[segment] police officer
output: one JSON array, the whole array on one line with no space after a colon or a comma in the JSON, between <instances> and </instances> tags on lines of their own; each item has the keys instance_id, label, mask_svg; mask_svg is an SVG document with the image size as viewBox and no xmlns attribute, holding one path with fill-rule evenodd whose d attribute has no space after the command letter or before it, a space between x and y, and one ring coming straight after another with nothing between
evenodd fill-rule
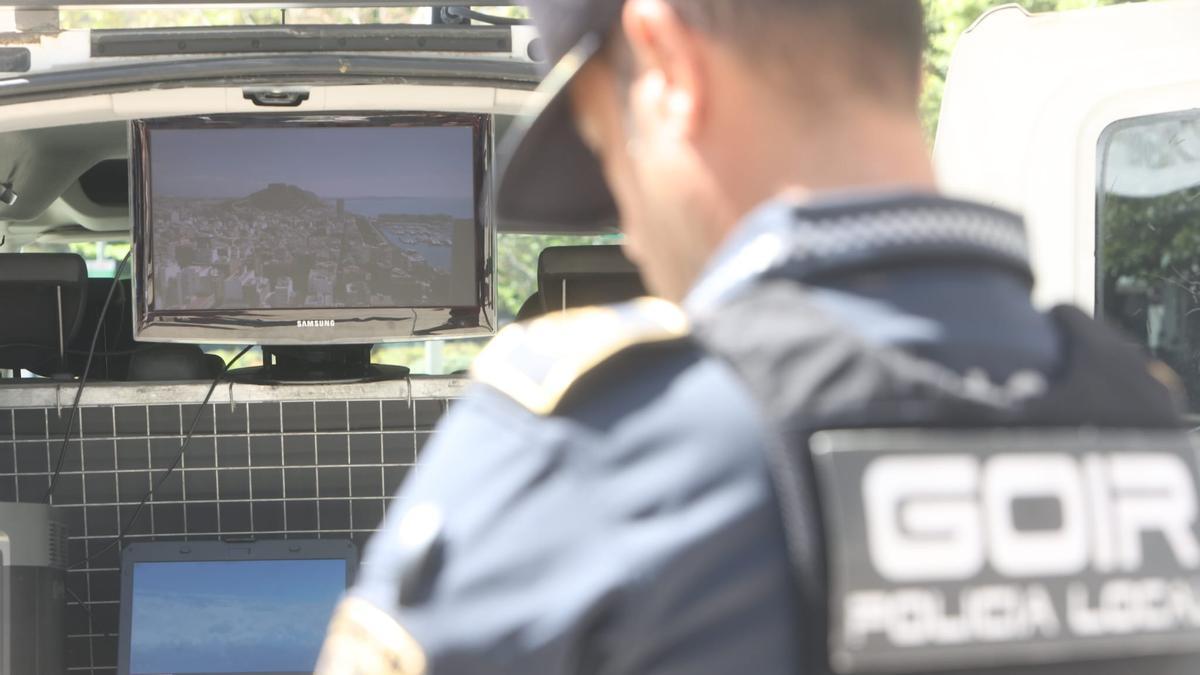
<instances>
[{"instance_id":1,"label":"police officer","mask_svg":"<svg viewBox=\"0 0 1200 675\"><path fill-rule=\"evenodd\" d=\"M1040 313L1030 305L1031 276L1022 222L1008 212L938 196L917 109L924 27L920 0L532 0L532 9L553 67L543 82L550 101L522 131L499 190L501 215L512 221L596 228L619 219L627 250L659 299L566 313L505 329L475 364L476 385L450 412L367 553L361 577L333 621L319 669L324 673L604 673L707 674L980 672L1038 674L1195 673L1200 619L1195 457L1180 429L1171 393L1124 342L1072 309Z\"/></svg>"}]
</instances>

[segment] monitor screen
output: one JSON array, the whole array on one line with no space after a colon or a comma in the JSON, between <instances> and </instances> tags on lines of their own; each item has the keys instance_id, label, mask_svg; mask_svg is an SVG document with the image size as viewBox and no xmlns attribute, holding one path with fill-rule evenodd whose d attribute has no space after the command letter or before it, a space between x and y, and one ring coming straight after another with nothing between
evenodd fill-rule
<instances>
[{"instance_id":1,"label":"monitor screen","mask_svg":"<svg viewBox=\"0 0 1200 675\"><path fill-rule=\"evenodd\" d=\"M136 675L219 673L313 673L329 621L347 582L346 561L337 559L170 562L139 562L133 565L129 646L129 673Z\"/></svg>"},{"instance_id":2,"label":"monitor screen","mask_svg":"<svg viewBox=\"0 0 1200 675\"><path fill-rule=\"evenodd\" d=\"M167 129L152 131L151 181L154 236L152 255L160 262L156 305L163 310L336 307L452 306L473 304L475 276L473 146L471 127L339 128L266 129Z\"/></svg>"},{"instance_id":3,"label":"monitor screen","mask_svg":"<svg viewBox=\"0 0 1200 675\"><path fill-rule=\"evenodd\" d=\"M406 337L458 318L458 327L478 328L490 307L490 219L480 205L484 193L488 126L483 115L408 114L380 116L220 116L135 122L134 138L135 243L139 249L139 339L171 338L206 341L205 328L219 328L226 342L286 343L357 337L370 341ZM173 336L154 329L167 325L187 328Z\"/></svg>"}]
</instances>

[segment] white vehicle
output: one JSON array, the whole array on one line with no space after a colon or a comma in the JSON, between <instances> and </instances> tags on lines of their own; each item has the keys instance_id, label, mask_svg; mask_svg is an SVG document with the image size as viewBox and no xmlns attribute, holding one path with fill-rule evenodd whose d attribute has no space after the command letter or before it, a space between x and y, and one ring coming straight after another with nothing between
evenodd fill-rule
<instances>
[{"instance_id":1,"label":"white vehicle","mask_svg":"<svg viewBox=\"0 0 1200 675\"><path fill-rule=\"evenodd\" d=\"M1183 377L1194 412L1200 404L1200 240L1200 44L1200 2L1134 3L1058 14L1032 15L1017 6L1000 7L983 16L959 41L948 76L934 155L944 190L1023 213L1028 222L1037 282L1035 297L1042 304L1074 303L1118 325Z\"/></svg>"}]
</instances>

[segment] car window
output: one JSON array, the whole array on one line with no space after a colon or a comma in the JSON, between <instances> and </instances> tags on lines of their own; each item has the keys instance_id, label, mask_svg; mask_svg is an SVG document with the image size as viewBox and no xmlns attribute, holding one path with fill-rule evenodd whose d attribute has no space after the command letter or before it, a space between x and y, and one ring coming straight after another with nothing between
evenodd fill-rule
<instances>
[{"instance_id":1,"label":"car window","mask_svg":"<svg viewBox=\"0 0 1200 675\"><path fill-rule=\"evenodd\" d=\"M83 257L87 266L89 276L95 278L112 278L120 262L130 250L130 244L126 242L110 242L101 241L95 242L50 243L34 242L21 247L20 253L75 253ZM126 279L129 275L127 269L122 276Z\"/></svg>"},{"instance_id":2,"label":"car window","mask_svg":"<svg viewBox=\"0 0 1200 675\"><path fill-rule=\"evenodd\" d=\"M1097 312L1120 326L1151 354L1172 367L1185 383L1192 413L1200 412L1200 113L1191 112L1126 120L1111 127L1102 137L1099 148Z\"/></svg>"}]
</instances>

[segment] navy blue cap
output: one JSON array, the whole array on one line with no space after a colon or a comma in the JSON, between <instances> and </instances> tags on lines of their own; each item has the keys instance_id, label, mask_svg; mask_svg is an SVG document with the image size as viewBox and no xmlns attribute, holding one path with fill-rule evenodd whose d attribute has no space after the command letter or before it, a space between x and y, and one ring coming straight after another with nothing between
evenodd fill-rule
<instances>
[{"instance_id":1,"label":"navy blue cap","mask_svg":"<svg viewBox=\"0 0 1200 675\"><path fill-rule=\"evenodd\" d=\"M580 71L600 50L609 32L619 16L625 0L529 0L528 4L538 29L547 61L551 66L538 90L539 106L525 112L512 127L501 148L501 171L497 201L498 214L502 224L512 228L557 231L594 231L614 227L617 220L617 210L596 157L586 146L573 124L567 90Z\"/></svg>"}]
</instances>

